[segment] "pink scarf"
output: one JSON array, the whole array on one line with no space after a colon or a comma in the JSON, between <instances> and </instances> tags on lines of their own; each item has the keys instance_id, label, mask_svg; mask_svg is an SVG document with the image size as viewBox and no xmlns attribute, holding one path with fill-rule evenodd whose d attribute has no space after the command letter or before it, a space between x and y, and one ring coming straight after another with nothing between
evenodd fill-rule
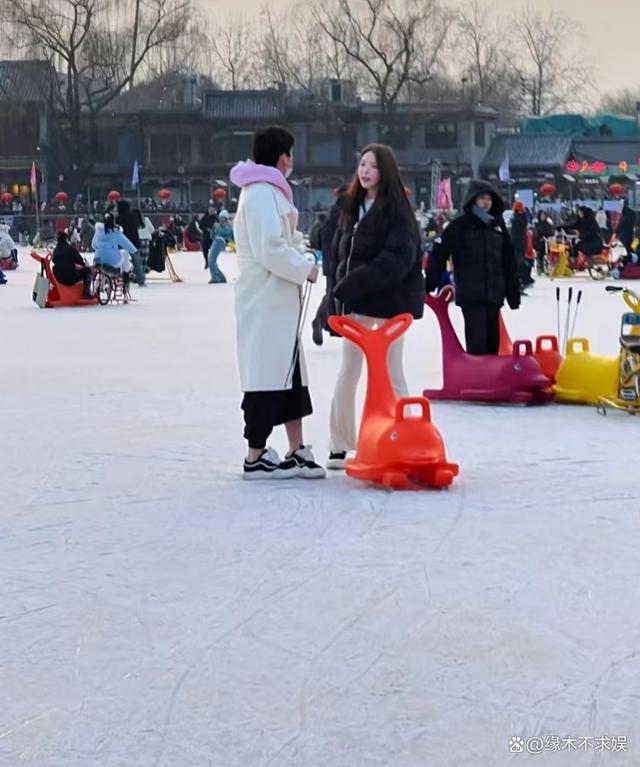
<instances>
[{"instance_id":1,"label":"pink scarf","mask_svg":"<svg viewBox=\"0 0 640 767\"><path fill-rule=\"evenodd\" d=\"M230 179L233 184L242 188L254 183L268 183L276 187L281 191L292 206L294 205L292 189L282 173L275 167L257 164L251 161L240 162L232 168L230 175Z\"/></svg>"}]
</instances>

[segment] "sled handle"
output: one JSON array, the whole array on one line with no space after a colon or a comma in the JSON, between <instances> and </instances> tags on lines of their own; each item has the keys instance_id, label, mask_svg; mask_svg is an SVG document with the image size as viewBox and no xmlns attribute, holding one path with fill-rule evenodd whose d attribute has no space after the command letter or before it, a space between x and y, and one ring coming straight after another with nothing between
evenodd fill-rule
<instances>
[{"instance_id":1,"label":"sled handle","mask_svg":"<svg viewBox=\"0 0 640 767\"><path fill-rule=\"evenodd\" d=\"M531 340L517 340L513 342L513 355L516 357L533 356L533 348Z\"/></svg>"},{"instance_id":2,"label":"sled handle","mask_svg":"<svg viewBox=\"0 0 640 767\"><path fill-rule=\"evenodd\" d=\"M402 335L409 327L413 323L413 318L411 314L405 313L393 317L386 321L378 330L388 341L390 344Z\"/></svg>"},{"instance_id":3,"label":"sled handle","mask_svg":"<svg viewBox=\"0 0 640 767\"><path fill-rule=\"evenodd\" d=\"M356 343L361 339L366 331L361 325L349 317L338 315L330 315L327 321L332 330L344 337Z\"/></svg>"},{"instance_id":4,"label":"sled handle","mask_svg":"<svg viewBox=\"0 0 640 767\"><path fill-rule=\"evenodd\" d=\"M455 291L452 285L444 285L439 291L436 296L438 298L446 302L446 303L450 303L454 300L455 296Z\"/></svg>"},{"instance_id":5,"label":"sled handle","mask_svg":"<svg viewBox=\"0 0 640 767\"><path fill-rule=\"evenodd\" d=\"M568 340L567 347L567 356L573 354L588 353L590 350L589 342L587 338L572 338Z\"/></svg>"},{"instance_id":6,"label":"sled handle","mask_svg":"<svg viewBox=\"0 0 640 767\"><path fill-rule=\"evenodd\" d=\"M404 397L396 401L396 407L395 418L396 422L404 421L414 417L415 420L415 416L409 416L409 418L405 415L405 407L414 405L422 407L422 414L419 419L430 423L431 419L430 403L428 399L424 397Z\"/></svg>"},{"instance_id":7,"label":"sled handle","mask_svg":"<svg viewBox=\"0 0 640 767\"><path fill-rule=\"evenodd\" d=\"M558 340L555 335L541 335L536 338L536 342L535 351L537 353L543 351L554 351L554 352L559 350ZM545 350L544 346L545 342L549 344L549 348Z\"/></svg>"}]
</instances>

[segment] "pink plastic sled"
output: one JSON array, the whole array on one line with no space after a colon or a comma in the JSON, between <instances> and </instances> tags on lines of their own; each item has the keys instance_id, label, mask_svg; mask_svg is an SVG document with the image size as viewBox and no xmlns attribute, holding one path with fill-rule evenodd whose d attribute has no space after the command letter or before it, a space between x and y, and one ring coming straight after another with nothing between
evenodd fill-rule
<instances>
[{"instance_id":1,"label":"pink plastic sled","mask_svg":"<svg viewBox=\"0 0 640 767\"><path fill-rule=\"evenodd\" d=\"M514 341L511 355L494 355L480 356L470 355L465 352L451 323L449 315L449 304L453 301L454 291L447 285L436 297L426 295L425 303L435 312L440 328L442 339L443 387L439 390L424 390L424 396L431 399L510 403L515 404L536 404L548 402L554 398L550 380L543 372L533 353L531 341Z\"/></svg>"}]
</instances>

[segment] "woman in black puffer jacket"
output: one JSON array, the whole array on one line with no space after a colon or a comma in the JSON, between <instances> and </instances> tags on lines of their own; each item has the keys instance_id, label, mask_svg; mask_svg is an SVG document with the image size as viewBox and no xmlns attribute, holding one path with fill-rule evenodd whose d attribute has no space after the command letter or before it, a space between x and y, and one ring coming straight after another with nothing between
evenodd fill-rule
<instances>
[{"instance_id":1,"label":"woman in black puffer jacket","mask_svg":"<svg viewBox=\"0 0 640 767\"><path fill-rule=\"evenodd\" d=\"M478 355L498 354L499 349L499 323L500 309L506 299L511 309L519 308L521 294L513 245L503 219L504 203L497 191L486 181L472 181L464 204L462 214L452 221L444 231L428 261L426 279L427 292L438 290L448 259L452 258L456 303L461 307L465 322L466 349L469 354Z\"/></svg>"},{"instance_id":2,"label":"woman in black puffer jacket","mask_svg":"<svg viewBox=\"0 0 640 767\"><path fill-rule=\"evenodd\" d=\"M332 273L329 277L329 306L335 307L335 313L348 314L367 327L373 327L400 313L409 313L417 319L423 316L425 286L417 222L401 181L395 157L388 146L373 144L363 149L357 172L343 199L343 213L333 244ZM329 468L340 469L344 467L347 452L356 448L355 394L363 363L363 353L349 341L343 341L342 362L332 403ZM406 396L407 391L402 362L403 338L399 338L390 348L388 360L390 376L397 396Z\"/></svg>"}]
</instances>

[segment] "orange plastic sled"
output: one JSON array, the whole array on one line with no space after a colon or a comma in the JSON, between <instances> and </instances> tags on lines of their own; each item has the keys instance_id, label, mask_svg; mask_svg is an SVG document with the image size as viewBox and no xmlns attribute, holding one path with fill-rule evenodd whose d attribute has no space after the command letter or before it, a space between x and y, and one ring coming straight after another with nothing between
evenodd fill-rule
<instances>
[{"instance_id":1,"label":"orange plastic sled","mask_svg":"<svg viewBox=\"0 0 640 767\"><path fill-rule=\"evenodd\" d=\"M405 332L412 322L411 314L401 314L389 320L376 330L367 329L348 317L330 316L328 322L332 329L361 348L366 356L368 374L366 395L355 458L347 461L346 473L353 478L375 482L389 488L406 488L420 486L439 488L450 486L459 472L459 465L447 462L442 436L431 422L430 403L425 397L410 397L397 399L389 375L387 362L389 346ZM411 405L418 406L423 410L420 416L406 415L406 408Z\"/></svg>"},{"instance_id":2,"label":"orange plastic sled","mask_svg":"<svg viewBox=\"0 0 640 767\"><path fill-rule=\"evenodd\" d=\"M51 265L52 259L51 254L41 255L33 251L30 256L39 263L50 285L49 291L46 304L46 308L52 308L74 306L98 305L98 301L97 297L87 298L82 298L83 288L83 284L80 282L72 286L68 286L61 284L55 277Z\"/></svg>"},{"instance_id":3,"label":"orange plastic sled","mask_svg":"<svg viewBox=\"0 0 640 767\"><path fill-rule=\"evenodd\" d=\"M558 370L562 362L563 358L559 350L558 338L554 335L540 335L536 339L533 355L539 364L545 376L549 378L552 383L555 383ZM503 320L502 313L499 314L499 328L500 338L499 355L504 356L510 356L513 352L513 344L509 333Z\"/></svg>"}]
</instances>

